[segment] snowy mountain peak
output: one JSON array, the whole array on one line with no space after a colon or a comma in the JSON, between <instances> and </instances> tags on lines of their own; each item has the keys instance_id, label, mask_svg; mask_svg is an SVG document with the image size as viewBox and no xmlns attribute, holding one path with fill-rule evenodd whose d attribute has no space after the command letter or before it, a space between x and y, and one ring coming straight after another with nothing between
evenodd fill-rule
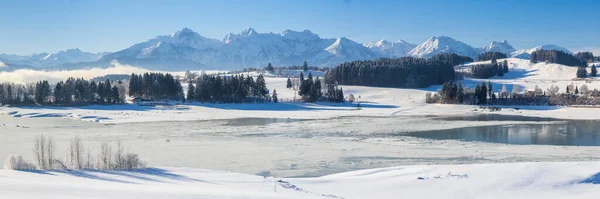
<instances>
[{"instance_id":1,"label":"snowy mountain peak","mask_svg":"<svg viewBox=\"0 0 600 199\"><path fill-rule=\"evenodd\" d=\"M65 51L63 52L70 53L80 53L84 52L80 49L78 48L74 48L72 49L68 49Z\"/></svg>"},{"instance_id":2,"label":"snowy mountain peak","mask_svg":"<svg viewBox=\"0 0 600 199\"><path fill-rule=\"evenodd\" d=\"M258 34L255 29L254 29L250 27L242 31L241 35L251 36L252 35Z\"/></svg>"},{"instance_id":3,"label":"snowy mountain peak","mask_svg":"<svg viewBox=\"0 0 600 199\"><path fill-rule=\"evenodd\" d=\"M309 30L305 30L301 32L290 30L285 30L279 35L285 39L290 40L294 40L307 41L320 39L320 37Z\"/></svg>"},{"instance_id":4,"label":"snowy mountain peak","mask_svg":"<svg viewBox=\"0 0 600 199\"><path fill-rule=\"evenodd\" d=\"M344 49L345 48L353 48L358 46L363 47L363 46L345 37L339 37L341 38L337 38L335 42L325 49L333 54L338 54L340 50Z\"/></svg>"},{"instance_id":5,"label":"snowy mountain peak","mask_svg":"<svg viewBox=\"0 0 600 199\"><path fill-rule=\"evenodd\" d=\"M252 28L247 28L240 33L238 34L232 33L228 33L224 38L222 41L223 43L228 44L235 40L246 37L261 35L254 29Z\"/></svg>"},{"instance_id":6,"label":"snowy mountain peak","mask_svg":"<svg viewBox=\"0 0 600 199\"><path fill-rule=\"evenodd\" d=\"M199 35L199 34L190 29L186 27L180 30L179 30L171 35L171 37L187 37Z\"/></svg>"},{"instance_id":7,"label":"snowy mountain peak","mask_svg":"<svg viewBox=\"0 0 600 199\"><path fill-rule=\"evenodd\" d=\"M508 40L504 40L501 42L494 41L490 43L491 44L482 48L484 52L499 52L509 55L513 52L516 51L507 41Z\"/></svg>"},{"instance_id":8,"label":"snowy mountain peak","mask_svg":"<svg viewBox=\"0 0 600 199\"><path fill-rule=\"evenodd\" d=\"M445 53L455 53L460 55L472 57L476 57L478 54L477 50L471 46L447 36L433 36L423 43L411 50L409 54L413 56L423 58L427 58L431 57L436 54Z\"/></svg>"},{"instance_id":9,"label":"snowy mountain peak","mask_svg":"<svg viewBox=\"0 0 600 199\"><path fill-rule=\"evenodd\" d=\"M407 42L403 40L399 40L396 42L392 42L385 40L379 40L381 41L373 42L369 42L362 45L370 49L375 53L380 55L381 57L385 57L394 58L399 57L406 56L409 51L416 47L416 45Z\"/></svg>"}]
</instances>

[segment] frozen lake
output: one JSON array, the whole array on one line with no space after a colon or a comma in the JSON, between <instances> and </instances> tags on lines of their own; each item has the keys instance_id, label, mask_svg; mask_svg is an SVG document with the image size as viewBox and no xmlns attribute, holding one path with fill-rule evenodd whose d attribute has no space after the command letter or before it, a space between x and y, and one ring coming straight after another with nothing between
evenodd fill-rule
<instances>
[{"instance_id":1,"label":"frozen lake","mask_svg":"<svg viewBox=\"0 0 600 199\"><path fill-rule=\"evenodd\" d=\"M522 117L475 116L466 118L425 116L357 117L339 117L327 119L247 118L206 120L127 123L109 124L79 121L63 118L20 118L0 114L0 157L6 157L10 154L19 154L32 161L32 148L35 137L40 134L52 137L56 142L58 155L66 154L69 140L77 135L82 138L86 149L96 153L100 142L121 140L128 151L138 153L149 165L200 168L282 177L318 176L347 171L405 165L487 163L533 161L574 161L599 160L596 148L528 145L510 145L480 142L465 142L465 137L486 137L490 140L475 139L471 140L517 144L540 143L543 136L556 131L556 136L543 139L552 141L564 131L567 135L563 141L576 138L597 140L595 136L578 134L582 128L573 128L549 119L537 119ZM595 145L596 141L582 142L573 142L577 145ZM538 139L524 139L528 135L537 135ZM516 132L520 139L512 139ZM501 142L501 138L512 142Z\"/></svg>"}]
</instances>

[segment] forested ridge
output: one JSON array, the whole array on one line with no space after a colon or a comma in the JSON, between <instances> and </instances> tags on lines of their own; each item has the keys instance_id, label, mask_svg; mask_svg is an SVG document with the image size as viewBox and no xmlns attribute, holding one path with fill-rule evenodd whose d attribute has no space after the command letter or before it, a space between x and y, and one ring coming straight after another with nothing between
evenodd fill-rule
<instances>
[{"instance_id":1,"label":"forested ridge","mask_svg":"<svg viewBox=\"0 0 600 199\"><path fill-rule=\"evenodd\" d=\"M373 60L345 62L333 68L325 74L325 79L330 83L336 83L342 85L351 85L372 86L393 87L420 88L455 80L455 72L452 64L432 58L428 59L408 57L393 59L385 58Z\"/></svg>"},{"instance_id":2,"label":"forested ridge","mask_svg":"<svg viewBox=\"0 0 600 199\"><path fill-rule=\"evenodd\" d=\"M587 62L579 58L578 57L562 51L554 50L537 50L530 55L530 59L531 63L535 63L549 61L547 62L560 64L570 66L587 67ZM582 56L580 57L584 58L586 57Z\"/></svg>"}]
</instances>

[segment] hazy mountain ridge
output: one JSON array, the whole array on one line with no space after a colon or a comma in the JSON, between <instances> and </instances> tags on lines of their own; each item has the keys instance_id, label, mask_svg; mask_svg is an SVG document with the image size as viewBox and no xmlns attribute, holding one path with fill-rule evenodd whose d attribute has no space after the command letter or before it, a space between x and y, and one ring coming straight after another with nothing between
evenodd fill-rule
<instances>
[{"instance_id":1,"label":"hazy mountain ridge","mask_svg":"<svg viewBox=\"0 0 600 199\"><path fill-rule=\"evenodd\" d=\"M63 64L85 62L91 62L99 60L100 58L109 53L105 52L95 53L85 52L77 48L56 52L58 53L41 53L29 55L0 54L0 61L8 64L6 65L22 66L25 68L29 67L36 68L45 68L59 65Z\"/></svg>"}]
</instances>

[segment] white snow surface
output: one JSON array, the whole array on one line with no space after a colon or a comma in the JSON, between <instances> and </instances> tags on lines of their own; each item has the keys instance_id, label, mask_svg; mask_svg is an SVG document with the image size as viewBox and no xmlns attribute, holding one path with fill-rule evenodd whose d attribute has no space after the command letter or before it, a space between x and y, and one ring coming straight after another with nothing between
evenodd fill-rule
<instances>
[{"instance_id":1,"label":"white snow surface","mask_svg":"<svg viewBox=\"0 0 600 199\"><path fill-rule=\"evenodd\" d=\"M6 170L0 170L0 195L7 198L344 198L349 199L386 198L495 198L596 198L600 192L599 162L581 162L553 163L539 162L534 163L452 165L429 165L407 166L362 170L336 174L314 178L276 178L208 170L184 168L153 168L130 171L66 171L30 172Z\"/></svg>"}]
</instances>

